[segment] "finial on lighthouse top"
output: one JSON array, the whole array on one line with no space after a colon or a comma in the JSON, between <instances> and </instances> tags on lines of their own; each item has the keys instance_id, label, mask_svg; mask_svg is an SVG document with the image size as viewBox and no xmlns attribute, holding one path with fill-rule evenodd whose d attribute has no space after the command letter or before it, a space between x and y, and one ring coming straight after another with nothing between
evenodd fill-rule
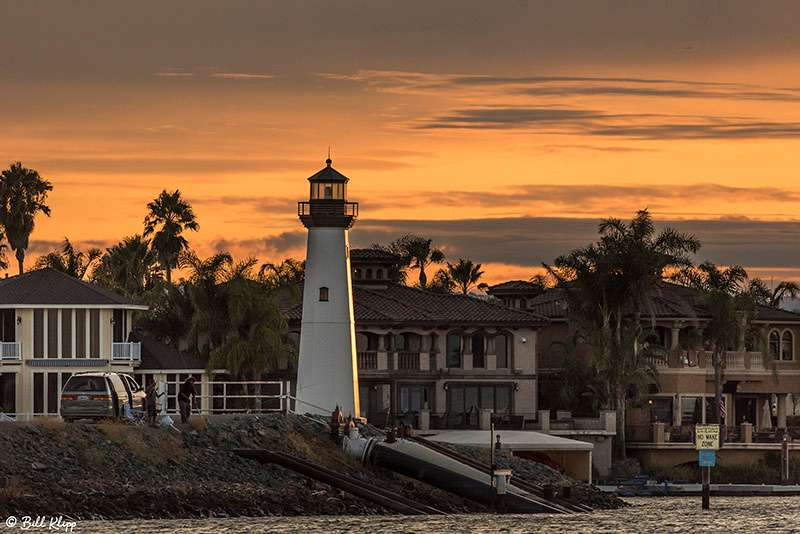
<instances>
[{"instance_id":1,"label":"finial on lighthouse top","mask_svg":"<svg viewBox=\"0 0 800 534\"><path fill-rule=\"evenodd\" d=\"M331 167L332 161L330 155L330 145L328 148L328 155L326 161L327 167Z\"/></svg>"}]
</instances>

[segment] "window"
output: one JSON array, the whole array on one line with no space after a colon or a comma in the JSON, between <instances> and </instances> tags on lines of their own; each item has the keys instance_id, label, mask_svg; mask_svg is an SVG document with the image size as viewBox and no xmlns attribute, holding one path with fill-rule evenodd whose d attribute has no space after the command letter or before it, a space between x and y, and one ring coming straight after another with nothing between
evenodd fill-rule
<instances>
[{"instance_id":1,"label":"window","mask_svg":"<svg viewBox=\"0 0 800 534\"><path fill-rule=\"evenodd\" d=\"M363 352L368 350L369 343L369 339L367 335L363 333L356 333L356 348L357 352Z\"/></svg>"},{"instance_id":2,"label":"window","mask_svg":"<svg viewBox=\"0 0 800 534\"><path fill-rule=\"evenodd\" d=\"M473 359L472 357L473 368L485 368L485 340L484 336L480 334L472 335L472 351Z\"/></svg>"},{"instance_id":3,"label":"window","mask_svg":"<svg viewBox=\"0 0 800 534\"><path fill-rule=\"evenodd\" d=\"M501 384L487 384L483 385L449 385L449 411L455 415L461 414L476 410L487 409L497 414L505 414L511 412L511 390L509 385Z\"/></svg>"},{"instance_id":4,"label":"window","mask_svg":"<svg viewBox=\"0 0 800 534\"><path fill-rule=\"evenodd\" d=\"M324 194L324 198L327 199L333 199L333 188L330 184L325 186Z\"/></svg>"},{"instance_id":5,"label":"window","mask_svg":"<svg viewBox=\"0 0 800 534\"><path fill-rule=\"evenodd\" d=\"M379 279L383 279L384 277L383 273L383 269L377 269L376 274L376 278Z\"/></svg>"},{"instance_id":6,"label":"window","mask_svg":"<svg viewBox=\"0 0 800 534\"><path fill-rule=\"evenodd\" d=\"M447 339L446 366L449 368L454 368L461 367L461 339L459 335L455 334L448 334Z\"/></svg>"},{"instance_id":7,"label":"window","mask_svg":"<svg viewBox=\"0 0 800 534\"><path fill-rule=\"evenodd\" d=\"M405 351L409 350L408 347L408 338L407 334L399 334L395 336L395 345L394 349L397 351Z\"/></svg>"},{"instance_id":8,"label":"window","mask_svg":"<svg viewBox=\"0 0 800 534\"><path fill-rule=\"evenodd\" d=\"M702 402L703 397L697 396L683 396L681 399L681 425L692 425L702 423L702 411L703 407Z\"/></svg>"},{"instance_id":9,"label":"window","mask_svg":"<svg viewBox=\"0 0 800 534\"><path fill-rule=\"evenodd\" d=\"M366 271L366 278L368 279L372 279L373 277L373 273L372 269L369 269L369 267Z\"/></svg>"},{"instance_id":10,"label":"window","mask_svg":"<svg viewBox=\"0 0 800 534\"><path fill-rule=\"evenodd\" d=\"M508 340L506 336L501 334L496 336L495 339L496 364L496 368L500 369L509 367L508 348Z\"/></svg>"},{"instance_id":11,"label":"window","mask_svg":"<svg viewBox=\"0 0 800 534\"><path fill-rule=\"evenodd\" d=\"M61 332L61 353L62 358L72 358L72 309L61 309L61 316L62 323Z\"/></svg>"},{"instance_id":12,"label":"window","mask_svg":"<svg viewBox=\"0 0 800 534\"><path fill-rule=\"evenodd\" d=\"M322 301L328 301L329 299L329 289L326 287L320 287L319 294L319 300Z\"/></svg>"},{"instance_id":13,"label":"window","mask_svg":"<svg viewBox=\"0 0 800 534\"><path fill-rule=\"evenodd\" d=\"M773 330L769 335L769 350L770 354L774 360L780 360L780 336L777 331Z\"/></svg>"},{"instance_id":14,"label":"window","mask_svg":"<svg viewBox=\"0 0 800 534\"><path fill-rule=\"evenodd\" d=\"M647 399L647 406L649 409L651 423L658 422L665 423L671 425L673 422L673 401L672 397L655 397Z\"/></svg>"},{"instance_id":15,"label":"window","mask_svg":"<svg viewBox=\"0 0 800 534\"><path fill-rule=\"evenodd\" d=\"M793 360L793 336L791 331L787 330L783 332L781 340L781 360Z\"/></svg>"},{"instance_id":16,"label":"window","mask_svg":"<svg viewBox=\"0 0 800 534\"><path fill-rule=\"evenodd\" d=\"M86 358L86 309L75 309L75 324L76 336L75 334L76 345L75 358Z\"/></svg>"},{"instance_id":17,"label":"window","mask_svg":"<svg viewBox=\"0 0 800 534\"><path fill-rule=\"evenodd\" d=\"M34 309L34 327L33 352L34 358L44 358L44 309Z\"/></svg>"},{"instance_id":18,"label":"window","mask_svg":"<svg viewBox=\"0 0 800 534\"><path fill-rule=\"evenodd\" d=\"M431 387L423 385L402 385L399 387L400 405L400 410L402 413L411 412L417 412L423 409L428 409L431 397Z\"/></svg>"}]
</instances>

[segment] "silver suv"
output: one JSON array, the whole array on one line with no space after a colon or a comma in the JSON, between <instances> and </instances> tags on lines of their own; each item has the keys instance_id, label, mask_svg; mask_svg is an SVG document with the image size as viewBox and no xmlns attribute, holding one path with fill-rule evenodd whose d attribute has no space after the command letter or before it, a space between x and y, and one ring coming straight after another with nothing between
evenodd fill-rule
<instances>
[{"instance_id":1,"label":"silver suv","mask_svg":"<svg viewBox=\"0 0 800 534\"><path fill-rule=\"evenodd\" d=\"M113 372L85 372L72 375L64 386L61 394L60 413L64 420L69 421L85 418L99 419L104 418L118 418L125 415L123 404L128 403L134 409L145 411L145 393L130 375Z\"/></svg>"}]
</instances>

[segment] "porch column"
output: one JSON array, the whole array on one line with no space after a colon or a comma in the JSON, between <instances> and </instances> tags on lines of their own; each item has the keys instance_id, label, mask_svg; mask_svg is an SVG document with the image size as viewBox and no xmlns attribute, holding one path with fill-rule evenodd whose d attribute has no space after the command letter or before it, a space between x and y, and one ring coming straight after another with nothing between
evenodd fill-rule
<instances>
[{"instance_id":1,"label":"porch column","mask_svg":"<svg viewBox=\"0 0 800 534\"><path fill-rule=\"evenodd\" d=\"M378 339L377 362L378 370L388 370L388 358L386 350L386 334L379 334Z\"/></svg>"},{"instance_id":2,"label":"porch column","mask_svg":"<svg viewBox=\"0 0 800 534\"><path fill-rule=\"evenodd\" d=\"M679 345L679 338L680 326L674 326L671 330L670 349L677 349Z\"/></svg>"},{"instance_id":3,"label":"porch column","mask_svg":"<svg viewBox=\"0 0 800 534\"><path fill-rule=\"evenodd\" d=\"M787 394L777 394L777 428L786 428L787 424Z\"/></svg>"}]
</instances>

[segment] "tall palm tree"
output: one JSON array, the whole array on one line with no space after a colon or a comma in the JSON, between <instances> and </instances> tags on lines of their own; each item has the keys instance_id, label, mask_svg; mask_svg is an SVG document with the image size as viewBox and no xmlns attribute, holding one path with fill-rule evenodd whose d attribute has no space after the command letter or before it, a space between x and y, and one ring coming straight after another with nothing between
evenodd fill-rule
<instances>
[{"instance_id":1,"label":"tall palm tree","mask_svg":"<svg viewBox=\"0 0 800 534\"><path fill-rule=\"evenodd\" d=\"M637 376L626 363L626 352L632 348L625 342L638 339L628 331L641 328L640 319L642 312L652 305L652 299L659 294L665 270L691 265L688 254L698 251L700 244L696 237L667 228L656 234L652 220L647 210L640 210L629 224L615 218L602 219L598 228L600 236L598 242L576 250L555 259L553 266L543 265L560 287L572 321L594 345L598 360L608 362L608 369L627 372L601 374L601 378L616 381L605 386L614 397L617 416L617 436L615 442L616 455L625 456L625 412L628 402L628 394ZM633 361L640 362L639 355L633 354ZM640 345L633 344L634 351Z\"/></svg>"},{"instance_id":2,"label":"tall palm tree","mask_svg":"<svg viewBox=\"0 0 800 534\"><path fill-rule=\"evenodd\" d=\"M169 193L164 189L158 197L147 205L149 212L144 220L144 237L146 238L152 235L151 248L155 252L162 267L166 272L167 281L171 283L171 269L177 265L178 257L181 252L188 249L188 244L182 233L186 230L198 231L199 227L191 205L182 199L179 190Z\"/></svg>"},{"instance_id":3,"label":"tall palm tree","mask_svg":"<svg viewBox=\"0 0 800 534\"><path fill-rule=\"evenodd\" d=\"M156 257L149 244L139 233L125 238L120 242L107 250L94 269L91 276L92 280L111 289L121 289L125 295L132 297L141 297L149 286L153 285L153 269L156 263Z\"/></svg>"},{"instance_id":4,"label":"tall palm tree","mask_svg":"<svg viewBox=\"0 0 800 534\"><path fill-rule=\"evenodd\" d=\"M187 271L189 278L183 284L194 309L190 334L199 348L202 337L204 342L205 352L211 351L222 343L227 324L223 312L225 306L221 283L225 281L228 269L233 265L233 259L229 253L217 253L205 259L200 258L192 251L180 254L178 265Z\"/></svg>"},{"instance_id":5,"label":"tall palm tree","mask_svg":"<svg viewBox=\"0 0 800 534\"><path fill-rule=\"evenodd\" d=\"M59 271L79 279L83 279L86 273L94 262L102 256L101 250L97 248L91 248L86 251L76 251L66 236L60 251L56 250L38 258L33 266L37 269L51 268Z\"/></svg>"},{"instance_id":6,"label":"tall palm tree","mask_svg":"<svg viewBox=\"0 0 800 534\"><path fill-rule=\"evenodd\" d=\"M715 372L715 401L713 411L714 422L721 423L720 410L722 399L723 372L725 351L739 349L738 345L745 337L749 322L757 310L757 300L745 286L748 276L746 270L739 265L721 269L711 262L707 261L694 268L690 267L683 268L674 275L674 279L681 284L701 290L698 298L701 308L711 317L703 329L703 339L712 351L712 360Z\"/></svg>"},{"instance_id":7,"label":"tall palm tree","mask_svg":"<svg viewBox=\"0 0 800 534\"><path fill-rule=\"evenodd\" d=\"M459 263L455 264L447 263L447 272L448 276L458 290L463 294L468 294L469 290L474 287L478 289L484 289L488 287L488 284L478 282L484 273L481 269L482 264L478 263L474 263L470 260L459 259Z\"/></svg>"},{"instance_id":8,"label":"tall palm tree","mask_svg":"<svg viewBox=\"0 0 800 534\"><path fill-rule=\"evenodd\" d=\"M49 207L45 203L48 194L53 188L49 181L43 180L37 171L23 167L19 161L0 173L0 223L3 227L10 247L15 253L19 268L19 274L23 274L25 252L29 245L29 239L34 229L35 217L39 211L49 217L51 212Z\"/></svg>"}]
</instances>

